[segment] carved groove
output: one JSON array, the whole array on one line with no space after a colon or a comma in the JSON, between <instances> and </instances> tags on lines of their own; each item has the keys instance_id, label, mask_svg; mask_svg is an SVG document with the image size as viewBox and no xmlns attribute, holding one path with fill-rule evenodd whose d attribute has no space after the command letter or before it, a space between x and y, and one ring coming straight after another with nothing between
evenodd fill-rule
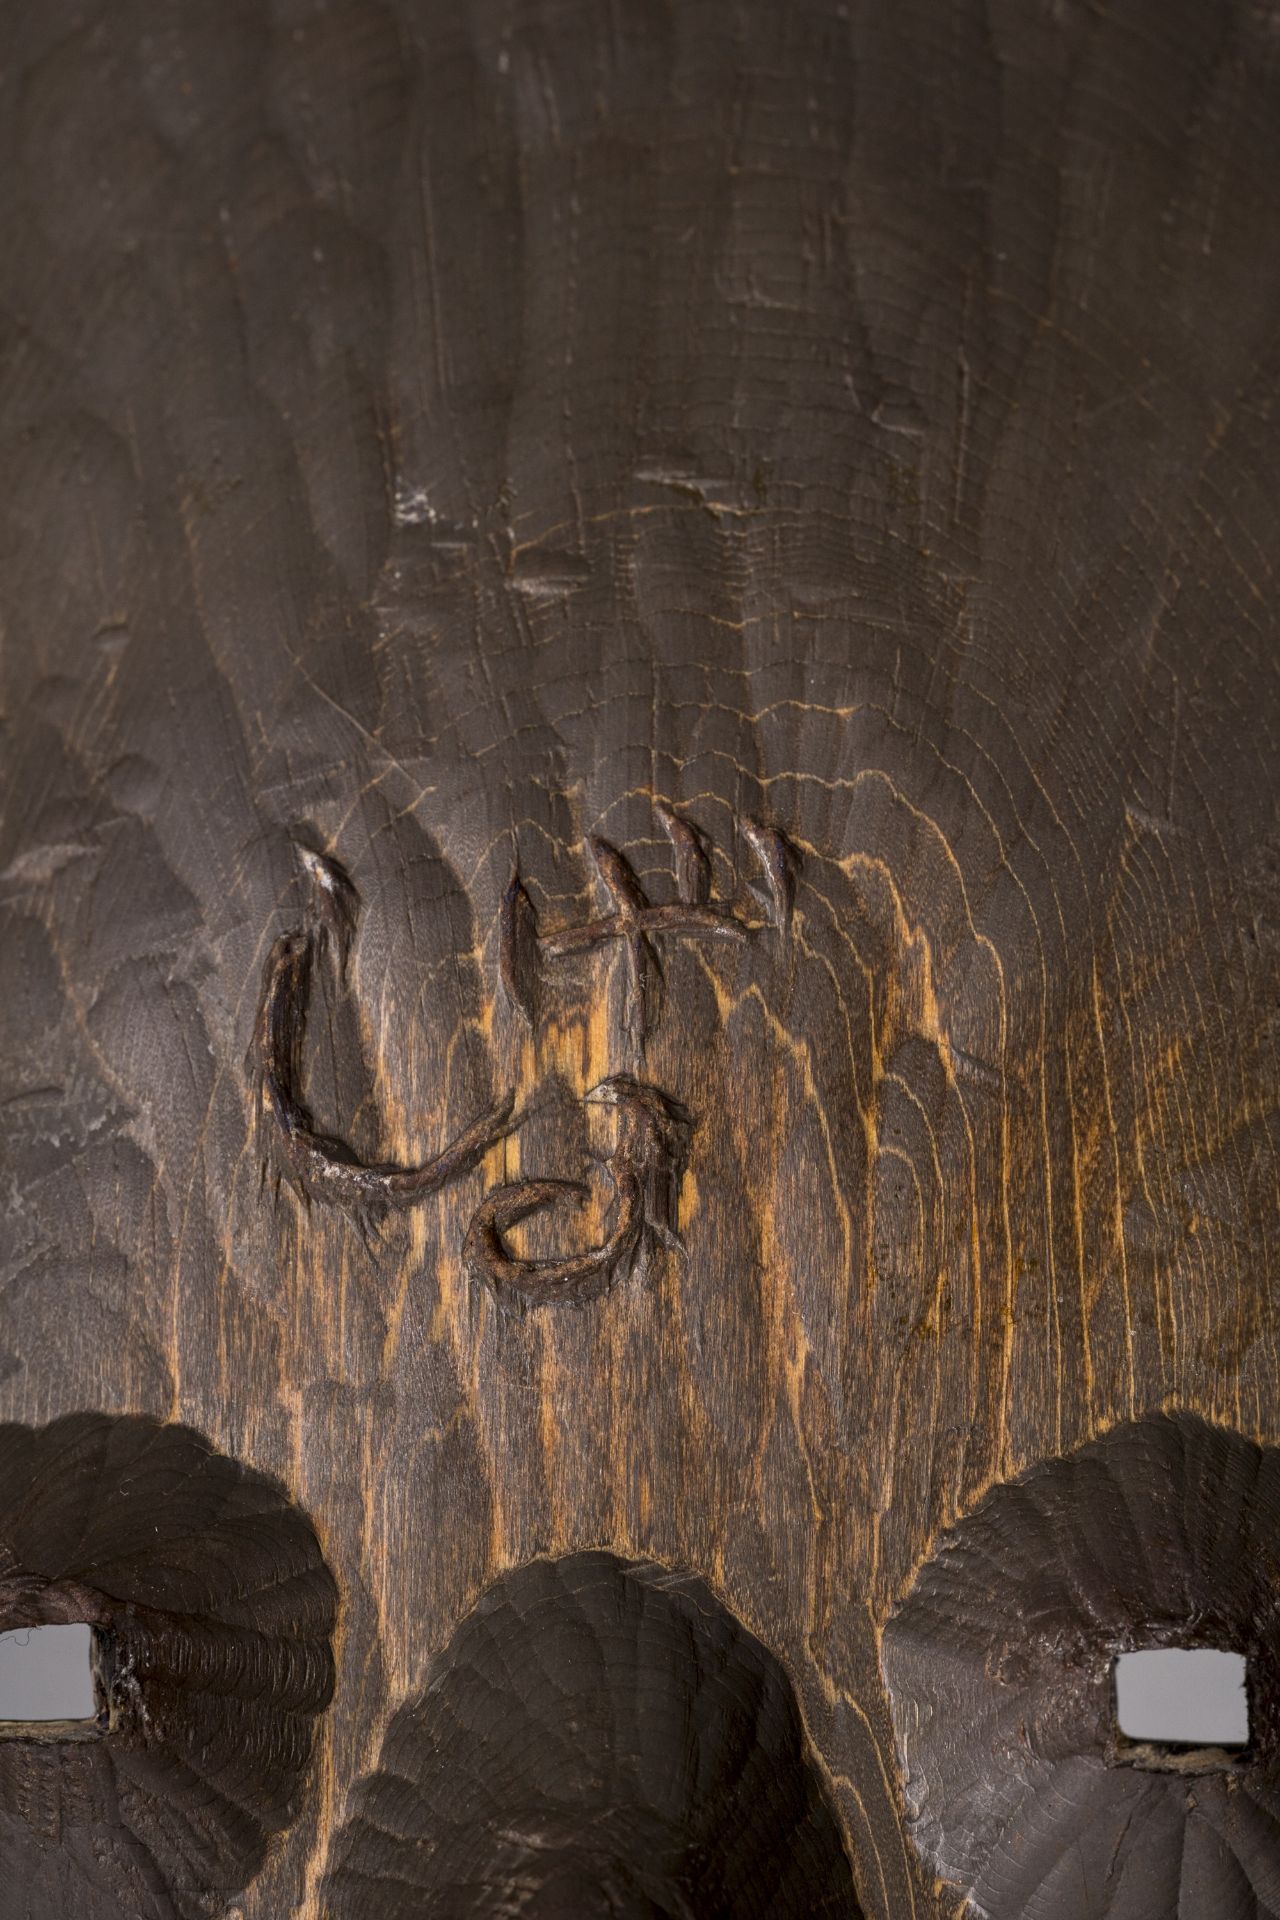
<instances>
[{"instance_id":1,"label":"carved groove","mask_svg":"<svg viewBox=\"0 0 1280 1920\"><path fill-rule=\"evenodd\" d=\"M883 1658L915 1844L931 1868L966 1889L977 1912L1001 1920L1274 1920L1280 1905L1280 1449L1260 1449L1241 1436L1190 1417L1158 1417L1123 1427L994 1491L940 1543L885 1632ZM1251 1744L1242 1752L1204 1750L1156 1772L1143 1751L1122 1746L1113 1731L1112 1661L1121 1652L1163 1645L1212 1646L1245 1654L1250 1676Z\"/></svg>"},{"instance_id":2,"label":"carved groove","mask_svg":"<svg viewBox=\"0 0 1280 1920\"><path fill-rule=\"evenodd\" d=\"M314 968L328 956L344 979L358 911L358 894L338 862L304 850L302 860L311 882L305 928L276 938L266 963L250 1064L257 1094L257 1114L264 1134L263 1179L273 1170L277 1189L283 1178L306 1203L314 1199L343 1208L366 1232L389 1212L406 1210L473 1168L510 1129L516 1100L510 1091L468 1125L439 1154L415 1166L363 1161L349 1144L318 1129L302 1095L302 1056Z\"/></svg>"},{"instance_id":3,"label":"carved groove","mask_svg":"<svg viewBox=\"0 0 1280 1920\"><path fill-rule=\"evenodd\" d=\"M513 877L504 900L500 973L507 994L531 1025L536 1024L542 994L541 963L591 951L617 941L624 951L627 969L628 1024L634 1038L640 1041L660 1020L666 984L658 942L667 938L743 941L761 929L711 901L711 865L700 833L660 802L655 809L673 848L678 900L661 905L651 902L629 861L611 842L596 836L588 842L596 872L613 910L574 926L541 933L534 908L517 872ZM793 907L797 856L779 831L747 822L744 831L763 868L768 927L783 933L789 930Z\"/></svg>"},{"instance_id":4,"label":"carved groove","mask_svg":"<svg viewBox=\"0 0 1280 1920\"><path fill-rule=\"evenodd\" d=\"M79 1413L42 1428L0 1426L0 1628L84 1620L97 1631L101 1732L67 1738L57 1729L0 1739L0 1853L8 1889L21 1888L29 1912L92 1920L202 1920L245 1886L263 1865L270 1840L295 1818L319 1721L332 1696L336 1587L309 1522L278 1485L214 1450L193 1430L141 1417Z\"/></svg>"},{"instance_id":5,"label":"carved groove","mask_svg":"<svg viewBox=\"0 0 1280 1920\"><path fill-rule=\"evenodd\" d=\"M685 1109L656 1089L625 1076L613 1076L587 1094L587 1101L613 1108L618 1116L617 1142L606 1166L613 1188L612 1224L602 1245L559 1259L522 1259L510 1253L503 1236L518 1223L562 1201L584 1206L591 1194L585 1183L555 1179L521 1181L497 1188L487 1196L475 1214L464 1245L464 1260L471 1275L486 1282L501 1305L519 1308L562 1300L580 1303L601 1294L618 1279L627 1277L655 1241L669 1246L676 1242L679 1189L687 1160L692 1123Z\"/></svg>"},{"instance_id":6,"label":"carved groove","mask_svg":"<svg viewBox=\"0 0 1280 1920\"><path fill-rule=\"evenodd\" d=\"M772 1655L696 1580L597 1551L534 1562L498 1582L463 1622L438 1660L425 1695L398 1713L387 1730L378 1770L357 1787L325 1889L328 1920L566 1920L571 1914L641 1920L856 1920L859 1912L840 1828L810 1755L790 1683Z\"/></svg>"}]
</instances>

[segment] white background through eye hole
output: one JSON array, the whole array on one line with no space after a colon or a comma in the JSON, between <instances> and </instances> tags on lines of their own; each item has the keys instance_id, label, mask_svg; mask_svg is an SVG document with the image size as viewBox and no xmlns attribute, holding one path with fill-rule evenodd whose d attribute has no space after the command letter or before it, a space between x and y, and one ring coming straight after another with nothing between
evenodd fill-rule
<instances>
[{"instance_id":1,"label":"white background through eye hole","mask_svg":"<svg viewBox=\"0 0 1280 1920\"><path fill-rule=\"evenodd\" d=\"M97 1711L91 1666L92 1630L88 1625L73 1624L17 1629L0 1635L0 1721L91 1720Z\"/></svg>"},{"instance_id":2,"label":"white background through eye hole","mask_svg":"<svg viewBox=\"0 0 1280 1920\"><path fill-rule=\"evenodd\" d=\"M1244 1746L1249 1736L1245 1656L1212 1649L1163 1648L1119 1655L1114 1666L1117 1726L1128 1739L1166 1744L1197 1746Z\"/></svg>"}]
</instances>

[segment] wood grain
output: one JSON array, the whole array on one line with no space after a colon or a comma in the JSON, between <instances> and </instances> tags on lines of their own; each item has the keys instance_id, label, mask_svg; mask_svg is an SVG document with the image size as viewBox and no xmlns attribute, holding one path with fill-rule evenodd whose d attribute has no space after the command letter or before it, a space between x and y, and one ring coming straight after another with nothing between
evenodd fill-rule
<instances>
[{"instance_id":1,"label":"wood grain","mask_svg":"<svg viewBox=\"0 0 1280 1920\"><path fill-rule=\"evenodd\" d=\"M485 1920L502 1913L557 1920L572 1914L616 1915L631 1920L719 1920L723 1916L859 1920L849 1863L823 1784L807 1760L805 1738L791 1687L767 1651L738 1625L701 1583L595 1551L526 1565L485 1594L437 1661L425 1694L393 1716L374 1774L357 1785L325 1894L335 1920L411 1920L424 1913Z\"/></svg>"},{"instance_id":2,"label":"wood grain","mask_svg":"<svg viewBox=\"0 0 1280 1920\"><path fill-rule=\"evenodd\" d=\"M992 1490L1135 1419L1199 1416L1256 1444L1280 1444L1277 1337L1277 400L1280 383L1280 14L1273 0L794 0L226 0L0 1L0 618L5 1236L0 1259L0 1417L39 1429L67 1414L180 1422L308 1515L339 1588L335 1688L295 1817L236 1904L243 1920L314 1919L355 1790L481 1594L525 1564L594 1547L701 1580L786 1675L843 1828L867 1920L953 1920L966 1899L912 1823L881 1660L882 1631L945 1534ZM345 969L315 948L293 1086L316 1136L365 1169L421 1170L514 1096L482 1157L378 1216L262 1186L262 1093L247 1065L275 943L315 937L316 861L342 870L359 901ZM586 1182L586 1204L491 1220L503 1259L555 1265L610 1245L628 1110L586 1095L627 1080L688 1116L687 1162L587 1292L511 1310L465 1245L486 1204L524 1183ZM752 929L744 939L666 936L711 911ZM545 942L617 922L573 952Z\"/></svg>"}]
</instances>

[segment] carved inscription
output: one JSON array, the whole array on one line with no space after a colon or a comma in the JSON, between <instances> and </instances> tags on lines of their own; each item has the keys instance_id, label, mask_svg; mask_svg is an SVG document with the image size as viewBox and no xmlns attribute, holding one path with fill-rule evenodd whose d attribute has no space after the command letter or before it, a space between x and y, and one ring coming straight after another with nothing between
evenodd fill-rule
<instances>
[{"instance_id":1,"label":"carved inscription","mask_svg":"<svg viewBox=\"0 0 1280 1920\"><path fill-rule=\"evenodd\" d=\"M475 1214L464 1245L464 1258L471 1275L486 1281L501 1305L519 1308L565 1298L588 1300L631 1271L651 1244L675 1245L680 1184L687 1161L692 1122L685 1109L655 1088L625 1076L613 1076L587 1094L587 1102L613 1108L617 1115L617 1140L605 1163L613 1189L610 1227L601 1245L561 1258L522 1259L510 1252L504 1236L522 1220L562 1202L582 1206L591 1198L587 1183L557 1179L530 1179L504 1185L488 1194Z\"/></svg>"},{"instance_id":2,"label":"carved inscription","mask_svg":"<svg viewBox=\"0 0 1280 1920\"><path fill-rule=\"evenodd\" d=\"M344 1209L367 1235L388 1212L405 1210L474 1169L488 1150L524 1122L510 1091L480 1114L437 1155L415 1166L365 1161L349 1143L319 1129L305 1101L303 1060L305 1032L317 968L327 963L344 986L361 903L355 885L337 860L305 848L299 854L309 887L303 926L276 939L267 958L250 1060L264 1142L263 1177L286 1182L307 1205L314 1199ZM533 1177L499 1186L483 1198L463 1243L465 1266L507 1308L592 1298L635 1269L653 1247L678 1245L678 1199L694 1123L680 1102L644 1081L619 1073L599 1082L585 1100L614 1114L615 1143L601 1158L613 1194L600 1244L560 1256L525 1258L512 1251L508 1237L520 1223L553 1208L586 1205L592 1192L586 1181ZM623 852L602 837L590 840L591 855L610 909L584 922L544 933L517 873L502 902L499 968L504 989L532 1027L540 1020L548 963L617 943L627 958L629 1028L641 1040L660 1016L664 987L661 947L669 939L746 941L757 933L790 929L797 858L780 831L749 822L743 829L762 871L763 922L742 919L727 903L712 900L712 862L700 832L661 803L657 810L672 848L677 898L652 902Z\"/></svg>"},{"instance_id":3,"label":"carved inscription","mask_svg":"<svg viewBox=\"0 0 1280 1920\"><path fill-rule=\"evenodd\" d=\"M344 1208L366 1230L388 1212L405 1210L474 1167L488 1149L512 1129L515 1095L510 1091L468 1125L439 1154L415 1166L363 1161L348 1143L318 1129L303 1096L303 1045L314 971L327 958L345 980L350 945L358 919L359 897L347 874L337 861L304 849L300 857L311 884L303 929L281 935L274 943L266 963L250 1064L257 1088L259 1120L264 1129L263 1176L286 1180L306 1203L315 1198Z\"/></svg>"},{"instance_id":4,"label":"carved inscription","mask_svg":"<svg viewBox=\"0 0 1280 1920\"><path fill-rule=\"evenodd\" d=\"M627 858L609 841L595 836L588 843L597 874L611 910L577 925L543 932L518 872L513 875L503 906L501 975L506 992L531 1025L537 1025L543 996L543 965L616 942L622 947L627 964L629 1025L634 1038L643 1039L661 1016L665 983L659 944L669 938L742 942L763 927L740 919L728 906L711 902L711 863L701 835L688 823L660 803L656 809L673 849L678 899L667 903L652 903ZM779 831L749 822L743 829L763 869L768 927L784 933L789 927L794 903L795 854Z\"/></svg>"},{"instance_id":5,"label":"carved inscription","mask_svg":"<svg viewBox=\"0 0 1280 1920\"><path fill-rule=\"evenodd\" d=\"M387 1727L375 1768L354 1786L321 1891L327 1920L580 1920L863 1920L838 1814L810 1748L792 1683L779 1662L701 1581L659 1565L588 1551L525 1564L489 1588L430 1665L425 1691L399 1708Z\"/></svg>"}]
</instances>

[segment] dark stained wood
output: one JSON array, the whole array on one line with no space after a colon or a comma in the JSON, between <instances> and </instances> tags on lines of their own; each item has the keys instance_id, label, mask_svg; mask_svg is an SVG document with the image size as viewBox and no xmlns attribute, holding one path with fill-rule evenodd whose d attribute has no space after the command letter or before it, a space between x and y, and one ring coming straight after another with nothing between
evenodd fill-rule
<instances>
[{"instance_id":1,"label":"dark stained wood","mask_svg":"<svg viewBox=\"0 0 1280 1920\"><path fill-rule=\"evenodd\" d=\"M1280 11L1272 0L599 0L0 1L0 567L3 1244L0 1248L0 1412L40 1453L62 1417L169 1422L286 1503L336 1580L335 1695L303 1744L279 1734L278 1802L208 1882L237 1920L319 1919L393 1730L409 1725L483 1595L590 1548L701 1583L793 1692L807 1741L799 1773L836 1812L866 1920L953 1920L999 1854L995 1671L948 1735L984 1783L983 1846L955 1838L952 1765L937 1751L922 1803L908 1734L956 1650L948 1630L896 1668L892 1647L951 1541L1115 1429L1169 1415L1222 1430L1221 1452L1280 1444L1277 1224ZM1112 1906L1110 1813L1068 1839L1090 1870L1074 1908L1019 1880L1027 1920L1166 1920L1158 1882ZM1195 1891L1197 1920L1280 1915L1277 1870L1227 1839ZM69 1867L39 1794L13 1815L41 1864L15 1920L62 1917ZM52 1499L50 1469L1 1466L0 1512ZM1137 1586L1088 1658L1158 1629ZM156 1916L184 1915L171 1841L149 1886ZM1274 1779L1278 1716L1264 1716L1253 1778ZM106 1881L94 1917L147 1910ZM37 1574L0 1530L3 1579Z\"/></svg>"},{"instance_id":2,"label":"dark stained wood","mask_svg":"<svg viewBox=\"0 0 1280 1920\"><path fill-rule=\"evenodd\" d=\"M1280 1770L1276 1762L1280 1685L1280 1453L1182 1414L1126 1423L1064 1458L1041 1463L1015 1483L998 1486L941 1541L884 1634L883 1654L913 1831L924 1855L946 1880L973 1889L975 1907L995 1920L1087 1920L1091 1914L1266 1914L1274 1911L1280 1879ZM1192 1645L1238 1649L1247 1659L1251 1738L1245 1750L1166 1747L1126 1740L1117 1728L1112 1668L1116 1655L1135 1648Z\"/></svg>"},{"instance_id":3,"label":"dark stained wood","mask_svg":"<svg viewBox=\"0 0 1280 1920\"><path fill-rule=\"evenodd\" d=\"M367 1231L389 1211L413 1208L449 1182L472 1170L509 1131L515 1098L509 1093L467 1126L449 1146L416 1167L364 1161L350 1144L319 1131L302 1092L304 1042L312 993L312 976L318 964L333 952L340 980L345 986L350 942L358 914L358 894L338 864L303 849L302 858L312 883L307 925L298 933L282 935L274 942L265 967L249 1067L262 1136L263 1184L271 1177L276 1198L285 1179L308 1207L313 1197L343 1209Z\"/></svg>"},{"instance_id":4,"label":"dark stained wood","mask_svg":"<svg viewBox=\"0 0 1280 1920\"><path fill-rule=\"evenodd\" d=\"M716 1920L717 1915L775 1916L780 1920L856 1920L858 1910L840 1827L805 1753L805 1738L790 1685L766 1650L733 1620L702 1584L599 1552L530 1563L487 1592L439 1658L426 1693L392 1718L375 1773L358 1788L324 1895L335 1920L401 1920L441 1912L489 1920L521 1893L520 1911L551 1920L572 1914L615 1914L631 1920Z\"/></svg>"},{"instance_id":5,"label":"dark stained wood","mask_svg":"<svg viewBox=\"0 0 1280 1920\"><path fill-rule=\"evenodd\" d=\"M84 1413L67 1415L35 1431L13 1423L0 1426L0 1621L4 1628L74 1620L94 1627L98 1723L67 1738L59 1727L26 1726L0 1738L0 1910L9 1915L61 1914L82 1919L195 1920L219 1910L264 1866L271 1841L296 1818L316 1734L333 1694L336 1585L312 1529L277 1485L212 1450L197 1434L154 1418Z\"/></svg>"}]
</instances>

